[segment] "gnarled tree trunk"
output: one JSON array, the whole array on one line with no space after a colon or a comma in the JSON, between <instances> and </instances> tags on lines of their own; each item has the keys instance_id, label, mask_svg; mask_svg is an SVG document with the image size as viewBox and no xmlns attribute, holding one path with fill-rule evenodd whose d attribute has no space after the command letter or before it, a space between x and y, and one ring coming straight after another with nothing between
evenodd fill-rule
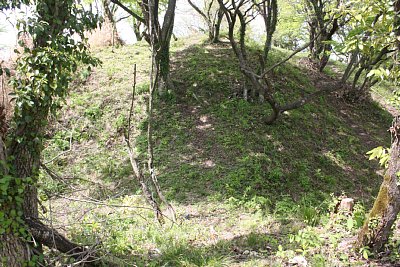
<instances>
[{"instance_id":1,"label":"gnarled tree trunk","mask_svg":"<svg viewBox=\"0 0 400 267\"><path fill-rule=\"evenodd\" d=\"M375 252L380 252L387 242L389 238L393 224L395 221L400 210L400 191L398 185L399 178L397 174L400 170L400 115L394 119L394 120L390 129L392 136L392 143L390 153L389 165L384 177L384 179L379 192L372 209L360 232L359 232L356 244L358 248L368 246Z\"/></svg>"}]
</instances>

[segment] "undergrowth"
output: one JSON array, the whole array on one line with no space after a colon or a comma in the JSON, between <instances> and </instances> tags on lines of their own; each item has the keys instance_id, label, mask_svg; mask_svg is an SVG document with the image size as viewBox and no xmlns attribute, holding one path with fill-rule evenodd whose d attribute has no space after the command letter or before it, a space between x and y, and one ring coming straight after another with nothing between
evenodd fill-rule
<instances>
[{"instance_id":1,"label":"undergrowth","mask_svg":"<svg viewBox=\"0 0 400 267\"><path fill-rule=\"evenodd\" d=\"M244 81L229 47L225 44L209 45L193 37L173 45L172 74L177 89L157 100L154 119L155 163L161 187L176 209L178 216L178 224L167 223L163 228L155 224L152 211L132 206L145 206L132 173L123 139L122 129L126 124L126 116L129 109L133 79L133 63L138 65L138 87L134 108L134 134L139 154L146 153L146 103L148 84L149 53L145 43L113 49L105 47L94 52L104 63L89 74L83 69L66 106L54 121L53 127L49 132L43 161L64 179L52 180L44 171L41 175L41 194L47 207L51 205L54 225L66 225L66 234L78 242L85 244L100 243L106 258L122 266L286 266L298 256L304 257L311 266L344 266L355 265L361 260L359 254L341 250L341 242L355 234L378 190L381 179L377 173L378 165L367 161L365 153L375 147L390 143L385 129L390 125L390 116L376 104L367 101L356 105L350 105L332 96L323 96L300 109L287 112L273 125L266 125L263 121L270 112L266 105L255 101L246 101L241 97ZM279 100L285 101L315 90L313 78L309 71L297 64L298 57L278 68L273 78ZM358 204L352 215L334 214L332 208L343 195L354 198ZM282 50L273 50L272 57L276 62L289 52ZM78 202L87 198L93 202ZM98 201L106 205L93 204Z\"/></svg>"}]
</instances>

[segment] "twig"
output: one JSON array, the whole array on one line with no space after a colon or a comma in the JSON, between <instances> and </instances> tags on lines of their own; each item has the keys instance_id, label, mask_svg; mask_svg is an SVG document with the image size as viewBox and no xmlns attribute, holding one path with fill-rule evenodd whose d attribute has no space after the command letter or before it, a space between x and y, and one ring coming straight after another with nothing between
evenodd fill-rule
<instances>
[{"instance_id":1,"label":"twig","mask_svg":"<svg viewBox=\"0 0 400 267\"><path fill-rule=\"evenodd\" d=\"M122 205L114 204L110 204L99 201L83 199L79 199L65 196L61 195L58 195L58 197L72 201L80 202L85 203L95 204L95 205L111 207L122 208L142 209L148 210L152 210L154 209L143 206Z\"/></svg>"},{"instance_id":2,"label":"twig","mask_svg":"<svg viewBox=\"0 0 400 267\"><path fill-rule=\"evenodd\" d=\"M313 39L312 39L307 43L294 51L287 57L284 59L276 63L266 70L260 75L259 74L258 78L262 78L273 70L277 67L287 62L288 61L297 54L302 51L308 47L321 35L323 31L321 30L315 35ZM332 22L334 17L332 17L328 22L323 29L323 30L327 29L328 25Z\"/></svg>"},{"instance_id":3,"label":"twig","mask_svg":"<svg viewBox=\"0 0 400 267\"><path fill-rule=\"evenodd\" d=\"M72 132L70 132L69 145L69 149L66 151L64 151L60 153L51 159L43 163L43 164L47 164L52 162L61 156L68 153L72 151Z\"/></svg>"}]
</instances>

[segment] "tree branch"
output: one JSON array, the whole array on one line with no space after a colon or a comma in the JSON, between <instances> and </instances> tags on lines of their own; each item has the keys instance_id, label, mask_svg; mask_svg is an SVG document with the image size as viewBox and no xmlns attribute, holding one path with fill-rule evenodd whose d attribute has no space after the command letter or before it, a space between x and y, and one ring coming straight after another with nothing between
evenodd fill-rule
<instances>
[{"instance_id":1,"label":"tree branch","mask_svg":"<svg viewBox=\"0 0 400 267\"><path fill-rule=\"evenodd\" d=\"M199 7L198 7L190 0L188 0L189 5L198 13L208 22L209 20L207 16L206 16L204 12L201 11Z\"/></svg>"},{"instance_id":2,"label":"tree branch","mask_svg":"<svg viewBox=\"0 0 400 267\"><path fill-rule=\"evenodd\" d=\"M129 14L131 15L139 21L143 23L145 23L145 22L144 18L141 17L127 7L123 4L117 0L111 0L111 2L112 2L120 7Z\"/></svg>"},{"instance_id":3,"label":"tree branch","mask_svg":"<svg viewBox=\"0 0 400 267\"><path fill-rule=\"evenodd\" d=\"M100 259L93 250L84 247L84 246L73 243L55 230L47 226L38 220L30 218L25 218L24 220L29 228L29 230L33 237L37 242L46 246L50 248L56 249L61 252L66 254L71 257L82 262L84 262L85 266L95 267L99 266L103 266ZM106 263L107 266L113 266L109 263Z\"/></svg>"}]
</instances>

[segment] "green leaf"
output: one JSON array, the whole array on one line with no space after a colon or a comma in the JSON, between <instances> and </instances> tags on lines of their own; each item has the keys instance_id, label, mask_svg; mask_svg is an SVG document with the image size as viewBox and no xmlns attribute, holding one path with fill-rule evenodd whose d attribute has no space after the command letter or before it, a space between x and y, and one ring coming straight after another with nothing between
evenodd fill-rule
<instances>
[{"instance_id":1,"label":"green leaf","mask_svg":"<svg viewBox=\"0 0 400 267\"><path fill-rule=\"evenodd\" d=\"M346 225L348 230L349 230L353 229L354 225L354 221L353 218L348 218L347 221Z\"/></svg>"},{"instance_id":2,"label":"green leaf","mask_svg":"<svg viewBox=\"0 0 400 267\"><path fill-rule=\"evenodd\" d=\"M367 249L363 249L362 254L362 255L364 259L368 260L369 256L369 253Z\"/></svg>"}]
</instances>

